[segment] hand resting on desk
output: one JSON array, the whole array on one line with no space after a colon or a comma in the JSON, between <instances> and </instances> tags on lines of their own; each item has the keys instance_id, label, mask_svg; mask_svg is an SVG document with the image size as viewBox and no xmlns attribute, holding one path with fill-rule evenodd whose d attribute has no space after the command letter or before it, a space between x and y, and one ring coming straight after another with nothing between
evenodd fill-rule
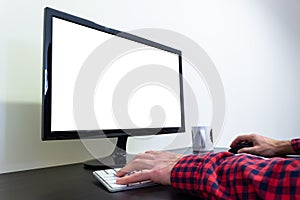
<instances>
[{"instance_id":1,"label":"hand resting on desk","mask_svg":"<svg viewBox=\"0 0 300 200\"><path fill-rule=\"evenodd\" d=\"M292 146L291 141L277 140L256 134L244 134L246 135L241 135L234 139L230 146L232 148L242 142L249 142L253 143L253 147L246 147L239 150L238 153L247 153L261 156L270 157L281 156L291 154L296 154L296 153Z\"/></svg>"}]
</instances>

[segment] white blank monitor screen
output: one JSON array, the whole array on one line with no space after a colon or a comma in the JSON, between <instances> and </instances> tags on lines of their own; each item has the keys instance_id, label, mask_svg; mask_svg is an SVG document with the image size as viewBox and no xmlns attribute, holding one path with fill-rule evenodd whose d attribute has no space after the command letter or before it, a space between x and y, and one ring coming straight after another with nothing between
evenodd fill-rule
<instances>
[{"instance_id":1,"label":"white blank monitor screen","mask_svg":"<svg viewBox=\"0 0 300 200\"><path fill-rule=\"evenodd\" d=\"M181 74L181 55L153 46L117 36L106 31L102 31L54 16L52 17L51 58L51 85L47 86L51 89L51 131L98 130L115 130L176 127L182 127L183 123L182 94L181 82L180 78ZM76 89L78 83L78 79L82 74L81 70L85 68L92 58L95 65L101 64L101 59L105 58L111 54L108 48L106 54L99 54L103 48L107 43L115 38L123 44L134 45L139 43L138 48L132 49L114 57L106 66L98 66L102 70L95 72L91 71L91 76L97 76L97 80L93 86L94 90L92 95L84 98L91 99L94 116L82 116L75 118L77 106L84 107L83 104L75 105L75 98L82 96ZM163 112L163 116L159 116L159 112L153 115L151 114L158 106ZM129 119L120 119L126 122L128 120L132 123L120 123L118 117L129 117ZM96 124L89 123L89 118L95 117L97 122ZM128 84L129 93L123 94L122 87L126 88ZM157 82L159 76L165 80ZM110 48L119 48L115 44ZM118 112L127 112L126 116ZM46 76L44 84L48 84ZM153 71L149 71L150 68L156 69ZM135 77L141 81L136 82ZM46 94L48 89L47 87L44 92ZM119 105L124 107L119 109Z\"/></svg>"}]
</instances>

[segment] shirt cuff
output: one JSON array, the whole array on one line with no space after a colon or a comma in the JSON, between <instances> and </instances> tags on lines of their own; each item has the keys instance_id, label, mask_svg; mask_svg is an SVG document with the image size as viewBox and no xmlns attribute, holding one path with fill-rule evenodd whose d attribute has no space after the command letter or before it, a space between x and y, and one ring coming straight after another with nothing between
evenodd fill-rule
<instances>
[{"instance_id":1,"label":"shirt cuff","mask_svg":"<svg viewBox=\"0 0 300 200\"><path fill-rule=\"evenodd\" d=\"M300 153L300 138L296 138L298 139L292 139L291 142L293 148L296 153Z\"/></svg>"},{"instance_id":2,"label":"shirt cuff","mask_svg":"<svg viewBox=\"0 0 300 200\"><path fill-rule=\"evenodd\" d=\"M211 187L211 184L216 181L216 169L222 162L226 158L233 155L232 153L228 152L222 152L218 153L210 153L202 155L189 155L182 158L176 163L171 172L171 183L172 187L178 189L186 191L203 191L206 186Z\"/></svg>"},{"instance_id":3,"label":"shirt cuff","mask_svg":"<svg viewBox=\"0 0 300 200\"><path fill-rule=\"evenodd\" d=\"M189 155L180 159L177 163L173 168L171 172L171 184L173 188L179 189L187 191L191 191L194 190L193 179L196 177L194 173L198 172L197 168L201 168L202 162L202 156L196 155Z\"/></svg>"}]
</instances>

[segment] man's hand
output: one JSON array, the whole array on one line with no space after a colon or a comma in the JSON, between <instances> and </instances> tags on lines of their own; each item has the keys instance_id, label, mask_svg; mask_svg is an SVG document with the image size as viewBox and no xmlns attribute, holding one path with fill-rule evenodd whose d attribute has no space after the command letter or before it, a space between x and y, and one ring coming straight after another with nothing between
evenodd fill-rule
<instances>
[{"instance_id":1,"label":"man's hand","mask_svg":"<svg viewBox=\"0 0 300 200\"><path fill-rule=\"evenodd\" d=\"M233 147L239 143L244 141L251 142L253 143L253 147L239 149L238 153L248 153L256 155L259 155L267 157L280 156L290 154L294 154L296 153L293 149L290 141L285 141L277 140L266 137L256 134L251 134L247 135L243 135L239 136L231 143L230 147Z\"/></svg>"},{"instance_id":2,"label":"man's hand","mask_svg":"<svg viewBox=\"0 0 300 200\"><path fill-rule=\"evenodd\" d=\"M119 178L118 178L116 182L118 184L126 184L133 183L141 181L150 180L154 182L166 185L170 185L171 183L170 181L171 171L176 163L184 156L182 155L170 152L152 151L148 151L144 153L139 154L124 167L116 173ZM137 171L137 172L128 176L125 175L133 171Z\"/></svg>"}]
</instances>

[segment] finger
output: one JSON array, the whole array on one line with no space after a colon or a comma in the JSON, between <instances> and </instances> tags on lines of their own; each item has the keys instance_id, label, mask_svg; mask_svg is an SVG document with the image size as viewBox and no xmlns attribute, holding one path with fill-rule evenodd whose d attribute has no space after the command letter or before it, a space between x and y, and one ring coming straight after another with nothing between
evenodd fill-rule
<instances>
[{"instance_id":1,"label":"finger","mask_svg":"<svg viewBox=\"0 0 300 200\"><path fill-rule=\"evenodd\" d=\"M158 154L159 152L160 151L149 150L144 153L149 154Z\"/></svg>"},{"instance_id":2,"label":"finger","mask_svg":"<svg viewBox=\"0 0 300 200\"><path fill-rule=\"evenodd\" d=\"M154 160L155 158L155 156L150 153L151 154L146 153L143 153L136 155L130 162L126 164L126 166L119 170L116 175L119 177L123 176L128 173L134 170L138 170L145 169L148 167L149 167L149 160Z\"/></svg>"},{"instance_id":3,"label":"finger","mask_svg":"<svg viewBox=\"0 0 300 200\"><path fill-rule=\"evenodd\" d=\"M132 175L125 176L121 178L118 178L116 181L117 184L124 184L122 185L133 183L149 180L150 180L150 171L148 170L143 170L139 172L134 173L136 174L130 174Z\"/></svg>"},{"instance_id":4,"label":"finger","mask_svg":"<svg viewBox=\"0 0 300 200\"><path fill-rule=\"evenodd\" d=\"M246 147L241 149L237 152L240 153L245 153L252 154L256 154L256 149L258 148L254 147Z\"/></svg>"},{"instance_id":5,"label":"finger","mask_svg":"<svg viewBox=\"0 0 300 200\"><path fill-rule=\"evenodd\" d=\"M232 143L230 145L231 148L244 141L252 141L252 139L250 135L241 135L237 137L232 141Z\"/></svg>"},{"instance_id":6,"label":"finger","mask_svg":"<svg viewBox=\"0 0 300 200\"><path fill-rule=\"evenodd\" d=\"M121 177L130 172L137 170L151 169L153 166L153 162L152 160L144 159L140 159L136 158L131 161L116 173L116 176Z\"/></svg>"}]
</instances>

